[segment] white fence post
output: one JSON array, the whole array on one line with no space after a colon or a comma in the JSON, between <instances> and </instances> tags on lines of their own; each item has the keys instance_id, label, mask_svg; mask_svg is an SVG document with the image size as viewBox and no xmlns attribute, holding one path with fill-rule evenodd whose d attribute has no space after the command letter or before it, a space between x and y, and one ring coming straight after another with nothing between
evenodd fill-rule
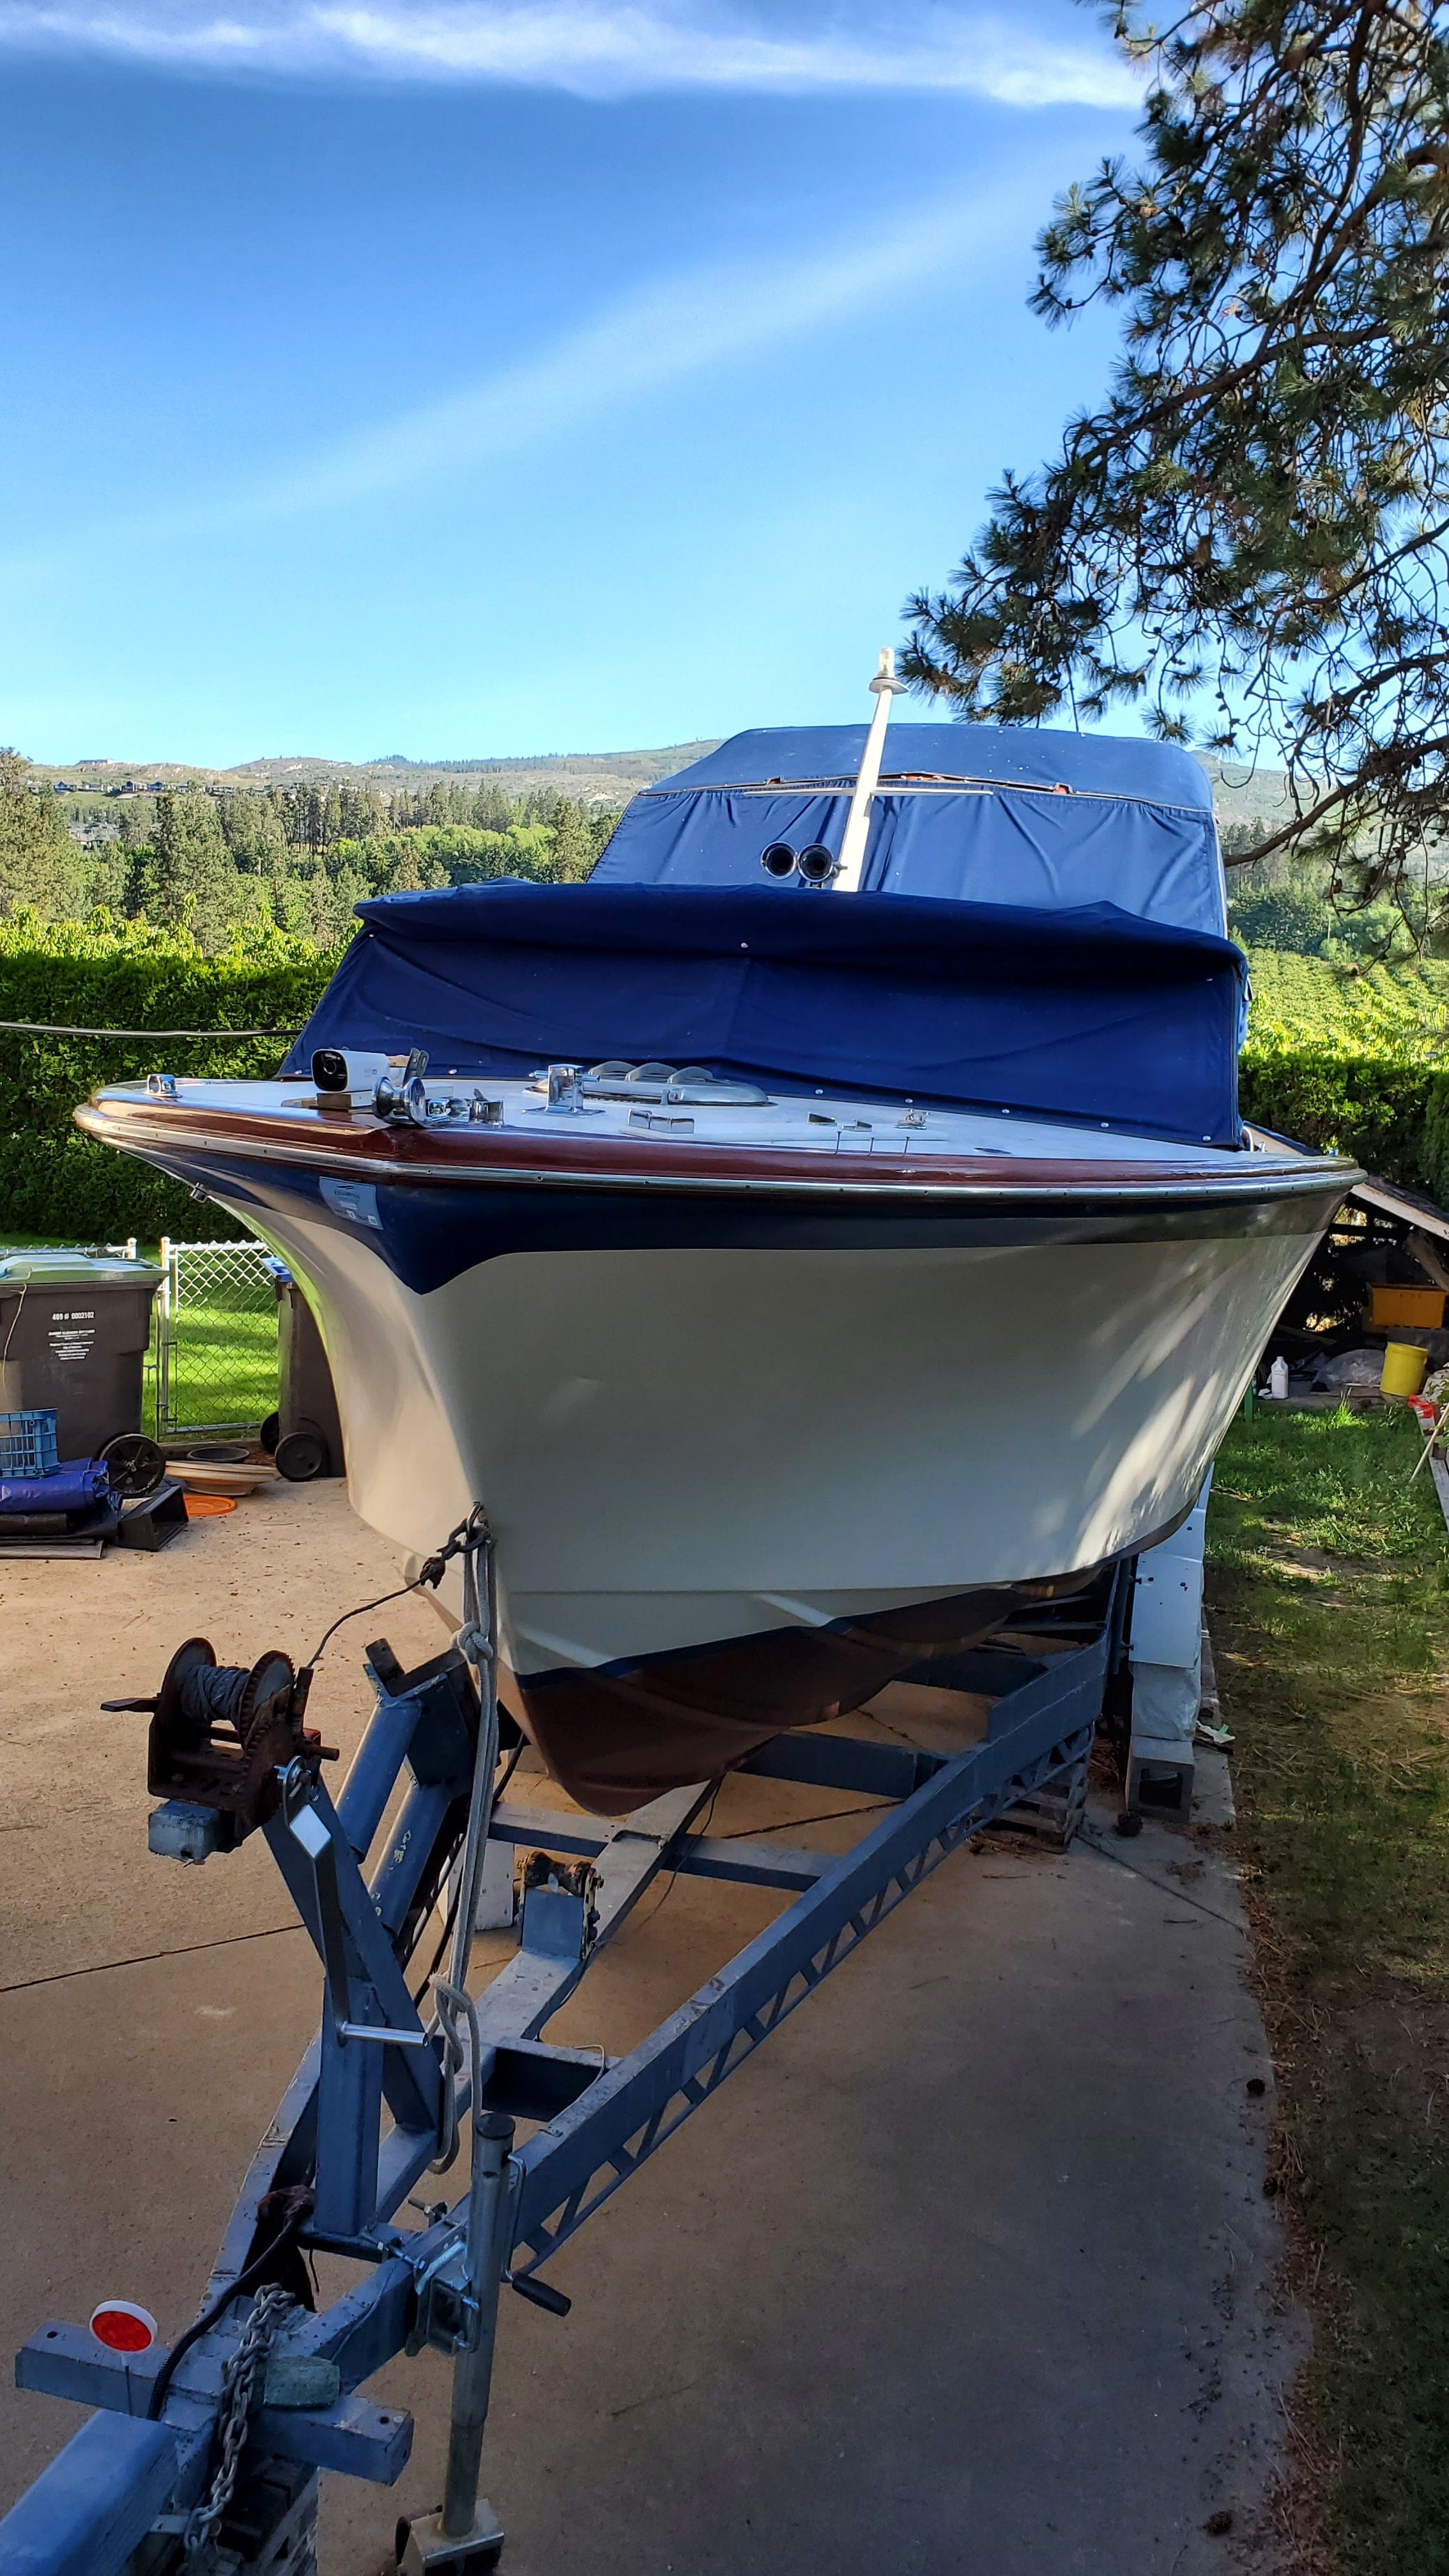
<instances>
[{"instance_id":1,"label":"white fence post","mask_svg":"<svg viewBox=\"0 0 1449 2576\"><path fill-rule=\"evenodd\" d=\"M155 1305L156 1361L155 1392L155 1429L158 1442L164 1442L169 1419L169 1360L172 1296L171 1239L164 1234L159 1241L159 1260L162 1278Z\"/></svg>"}]
</instances>

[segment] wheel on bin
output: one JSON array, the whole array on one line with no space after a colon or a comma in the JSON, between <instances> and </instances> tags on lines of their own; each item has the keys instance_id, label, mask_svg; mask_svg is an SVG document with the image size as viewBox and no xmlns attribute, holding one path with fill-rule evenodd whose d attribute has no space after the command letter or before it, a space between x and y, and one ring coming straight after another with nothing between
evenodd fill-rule
<instances>
[{"instance_id":1,"label":"wheel on bin","mask_svg":"<svg viewBox=\"0 0 1449 2576\"><path fill-rule=\"evenodd\" d=\"M108 1470L112 1491L123 1500L142 1499L154 1493L164 1478L166 1461L162 1449L146 1436L136 1433L119 1434L105 1444L98 1455Z\"/></svg>"},{"instance_id":2,"label":"wheel on bin","mask_svg":"<svg viewBox=\"0 0 1449 2576\"><path fill-rule=\"evenodd\" d=\"M274 1454L277 1471L286 1481L310 1481L326 1473L329 1462L327 1443L320 1430L314 1425L303 1422L278 1442Z\"/></svg>"},{"instance_id":3,"label":"wheel on bin","mask_svg":"<svg viewBox=\"0 0 1449 2576\"><path fill-rule=\"evenodd\" d=\"M259 1442L264 1451L270 1456L275 1456L280 1436L280 1417L278 1411L273 1411L262 1422L259 1433Z\"/></svg>"}]
</instances>

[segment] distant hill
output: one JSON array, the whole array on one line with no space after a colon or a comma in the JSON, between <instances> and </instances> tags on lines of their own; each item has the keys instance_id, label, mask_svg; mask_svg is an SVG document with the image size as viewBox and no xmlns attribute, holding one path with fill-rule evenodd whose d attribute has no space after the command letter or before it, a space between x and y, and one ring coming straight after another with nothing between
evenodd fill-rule
<instances>
[{"instance_id":1,"label":"distant hill","mask_svg":"<svg viewBox=\"0 0 1449 2576\"><path fill-rule=\"evenodd\" d=\"M186 764L89 759L61 765L35 764L37 778L83 790L194 784L248 786L372 783L385 792L424 788L435 781L490 782L512 796L541 791L603 807L621 806L642 788L685 767L718 746L718 736L657 748L604 753L562 753L515 758L483 757L427 761L396 753L355 764L318 755L277 755L254 759L224 770ZM1281 821L1286 807L1286 782L1280 772L1257 771L1204 756L1220 824Z\"/></svg>"},{"instance_id":2,"label":"distant hill","mask_svg":"<svg viewBox=\"0 0 1449 2576\"><path fill-rule=\"evenodd\" d=\"M1220 761L1209 755L1199 755L1212 784L1215 814L1220 827L1232 824L1260 824L1276 830L1288 819L1290 810L1287 781L1284 773L1267 769L1250 771L1245 764Z\"/></svg>"},{"instance_id":3,"label":"distant hill","mask_svg":"<svg viewBox=\"0 0 1449 2576\"><path fill-rule=\"evenodd\" d=\"M262 757L223 770L188 764L88 759L66 764L35 764L35 776L51 784L62 782L81 791L197 785L256 787L339 783L372 784L386 792L424 788L436 781L495 785L512 796L539 791L602 806L623 805L642 788L714 750L719 737L664 747L602 754L564 753L511 759L490 757L429 761L393 754L360 764L303 754Z\"/></svg>"},{"instance_id":4,"label":"distant hill","mask_svg":"<svg viewBox=\"0 0 1449 2576\"><path fill-rule=\"evenodd\" d=\"M641 788L684 767L716 747L718 737L658 748L599 754L563 753L510 759L486 757L428 762L395 753L364 764L345 764L304 756L259 759L220 774L230 781L268 785L348 780L389 789L424 786L438 780L495 784L508 794L544 791L577 800L609 805L623 804Z\"/></svg>"}]
</instances>

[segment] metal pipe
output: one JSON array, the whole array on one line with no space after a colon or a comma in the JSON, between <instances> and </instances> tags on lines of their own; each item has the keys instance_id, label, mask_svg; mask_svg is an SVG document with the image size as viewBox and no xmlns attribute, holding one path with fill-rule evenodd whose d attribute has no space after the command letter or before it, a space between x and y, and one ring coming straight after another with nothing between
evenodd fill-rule
<instances>
[{"instance_id":1,"label":"metal pipe","mask_svg":"<svg viewBox=\"0 0 1449 2576\"><path fill-rule=\"evenodd\" d=\"M893 650L884 647L879 654L877 674L869 684L876 702L853 792L832 889L838 892L859 892L868 835L871 802L877 787L892 697L904 691L906 685L895 678Z\"/></svg>"},{"instance_id":2,"label":"metal pipe","mask_svg":"<svg viewBox=\"0 0 1449 2576\"><path fill-rule=\"evenodd\" d=\"M458 2540L471 2536L476 2522L482 2444L488 2409L501 2277L506 2256L501 2241L501 2220L514 2122L499 2112L475 2110L472 2123L472 2156L467 2229L468 2282L475 2313L469 2347L455 2357L449 2447L441 2525L445 2539Z\"/></svg>"},{"instance_id":3,"label":"metal pipe","mask_svg":"<svg viewBox=\"0 0 1449 2576\"><path fill-rule=\"evenodd\" d=\"M480 1695L480 1719L466 1839L462 1858L459 1895L449 1981L460 1992L466 1987L490 1824L498 1753L498 1712L496 1678L496 1588L493 1533L482 1520L476 1536L463 1551L463 1620L457 1643L475 1670ZM483 1597L480 1603L477 1568L480 1554L484 1565Z\"/></svg>"}]
</instances>

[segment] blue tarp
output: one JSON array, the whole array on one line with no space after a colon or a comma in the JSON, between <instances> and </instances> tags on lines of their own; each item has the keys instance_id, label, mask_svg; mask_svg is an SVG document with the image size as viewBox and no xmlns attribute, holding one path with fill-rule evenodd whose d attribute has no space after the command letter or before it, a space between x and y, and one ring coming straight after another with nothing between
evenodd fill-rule
<instances>
[{"instance_id":1,"label":"blue tarp","mask_svg":"<svg viewBox=\"0 0 1449 2576\"><path fill-rule=\"evenodd\" d=\"M63 1462L47 1475L38 1477L0 1477L0 1518L7 1514L74 1514L90 1508L109 1493L109 1471L103 1462L92 1460Z\"/></svg>"},{"instance_id":2,"label":"blue tarp","mask_svg":"<svg viewBox=\"0 0 1449 2576\"><path fill-rule=\"evenodd\" d=\"M982 1104L1121 1126L1174 1139L1236 1144L1235 1061L1244 972L1241 954L1221 937L1164 927L1105 904L1054 912L915 896L802 893L787 900L768 882L722 890L595 881L557 888L509 881L380 899L359 906L364 926L288 1060L299 1071L322 1044L395 1052L426 1046L435 1074L519 1074L554 1061L661 1060L796 1089L820 1086L868 1096Z\"/></svg>"},{"instance_id":3,"label":"blue tarp","mask_svg":"<svg viewBox=\"0 0 1449 2576\"><path fill-rule=\"evenodd\" d=\"M862 890L1056 911L1106 904L1145 920L1221 936L1225 928L1224 894L1208 782L1193 756L1171 745L1037 729L893 723L887 732L880 791L872 805ZM768 885L759 855L771 841L839 848L866 727L856 726L744 733L632 801L595 872L592 883L715 886ZM769 888L781 902L816 899L796 879Z\"/></svg>"}]
</instances>

